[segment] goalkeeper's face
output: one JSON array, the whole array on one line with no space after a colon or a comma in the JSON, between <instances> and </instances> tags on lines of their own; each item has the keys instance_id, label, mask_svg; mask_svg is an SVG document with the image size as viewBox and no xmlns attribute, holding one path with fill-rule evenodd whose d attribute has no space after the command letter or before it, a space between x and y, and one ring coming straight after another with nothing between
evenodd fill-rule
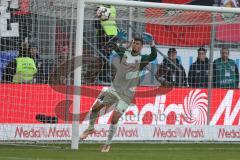
<instances>
[{"instance_id":1,"label":"goalkeeper's face","mask_svg":"<svg viewBox=\"0 0 240 160\"><path fill-rule=\"evenodd\" d=\"M143 46L142 42L137 40L134 40L132 43L132 52L136 54L140 54L141 50L142 50Z\"/></svg>"}]
</instances>

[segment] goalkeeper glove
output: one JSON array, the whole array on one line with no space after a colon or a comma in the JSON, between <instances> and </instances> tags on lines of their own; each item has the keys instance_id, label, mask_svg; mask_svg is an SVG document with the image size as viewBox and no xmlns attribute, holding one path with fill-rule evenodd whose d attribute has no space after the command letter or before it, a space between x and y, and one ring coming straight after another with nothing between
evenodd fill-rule
<instances>
[{"instance_id":1,"label":"goalkeeper glove","mask_svg":"<svg viewBox=\"0 0 240 160\"><path fill-rule=\"evenodd\" d=\"M143 31L142 37L144 41L149 42L153 42L153 37L150 33L144 32Z\"/></svg>"},{"instance_id":2,"label":"goalkeeper glove","mask_svg":"<svg viewBox=\"0 0 240 160\"><path fill-rule=\"evenodd\" d=\"M121 30L118 30L117 36L120 40L127 41L127 35L126 31L119 29Z\"/></svg>"}]
</instances>

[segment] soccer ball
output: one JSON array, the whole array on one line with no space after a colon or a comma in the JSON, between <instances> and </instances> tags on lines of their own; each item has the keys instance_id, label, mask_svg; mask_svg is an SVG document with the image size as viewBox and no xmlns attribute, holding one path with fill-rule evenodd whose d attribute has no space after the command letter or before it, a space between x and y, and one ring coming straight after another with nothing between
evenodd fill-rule
<instances>
[{"instance_id":1,"label":"soccer ball","mask_svg":"<svg viewBox=\"0 0 240 160\"><path fill-rule=\"evenodd\" d=\"M99 7L97 11L97 15L100 20L108 20L111 14L111 13L110 9L102 6L100 7Z\"/></svg>"}]
</instances>

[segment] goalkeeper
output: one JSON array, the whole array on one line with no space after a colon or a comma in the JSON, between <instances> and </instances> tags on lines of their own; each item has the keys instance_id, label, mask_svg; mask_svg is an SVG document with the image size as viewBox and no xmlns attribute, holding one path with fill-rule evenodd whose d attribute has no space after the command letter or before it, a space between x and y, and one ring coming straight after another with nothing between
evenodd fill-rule
<instances>
[{"instance_id":1,"label":"goalkeeper","mask_svg":"<svg viewBox=\"0 0 240 160\"><path fill-rule=\"evenodd\" d=\"M114 109L109 130L109 134L105 145L103 145L101 151L104 152L109 152L110 148L111 141L115 133L117 128L117 124L119 119L128 107L134 97L135 89L138 85L140 81L141 72L146 65L150 62L156 59L157 55L157 51L155 47L155 44L151 35L147 36L149 42L151 40L151 55L140 55L143 47L143 42L142 38L133 38L131 45L131 50L127 50L126 48L121 48L116 45L114 49L116 53L120 56L120 62L117 68L116 74L111 87L106 91L98 96L97 100L93 106L90 115L89 123L89 127L84 131L80 137L81 140L86 139L88 135L94 133L94 125L99 112L103 107L108 107L114 105ZM125 39L126 33L119 30L118 35L117 35L119 39ZM114 43L113 41L109 43Z\"/></svg>"}]
</instances>

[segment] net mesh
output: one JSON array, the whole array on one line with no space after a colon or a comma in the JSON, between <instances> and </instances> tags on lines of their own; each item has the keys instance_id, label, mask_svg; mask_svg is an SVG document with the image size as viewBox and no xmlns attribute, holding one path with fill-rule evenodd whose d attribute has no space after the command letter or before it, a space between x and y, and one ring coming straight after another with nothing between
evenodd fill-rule
<instances>
[{"instance_id":1,"label":"net mesh","mask_svg":"<svg viewBox=\"0 0 240 160\"><path fill-rule=\"evenodd\" d=\"M240 124L239 95L239 78L238 69L240 65L239 56L239 47L240 19L239 14L229 13L194 11L188 11L173 9L162 9L120 6L115 6L117 29L126 31L128 36L126 41L117 41L118 45L127 46L133 37L141 37L144 31L152 34L157 46L158 52L157 59L153 61L143 70L144 74L140 79L140 86L138 87L131 105L119 120L119 127L113 140L158 140L231 141L239 141L239 137L234 139L239 131L235 127ZM88 124L90 110L100 92L109 88L116 72L115 68L111 64L118 62L119 57L106 46L106 42L113 37L106 35L101 28L101 23L96 15L96 11L100 4L86 4L84 19L83 57L75 57L76 38L77 0L2 0L0 8L1 13L0 18L1 57L0 114L0 141L45 141L49 142L62 141L69 141L71 137L72 105L74 91L73 80L79 75L74 75L74 61L82 60L82 71L80 131L86 128ZM38 72L32 74L31 82L13 82L13 76L22 69L17 69L17 63L15 59L25 50L34 61ZM105 108L100 111L100 115L96 122L97 132L91 135L89 140L104 140L111 118L113 108ZM150 55L150 45L145 40L141 55ZM231 130L232 135L228 135ZM223 125L227 125L224 129Z\"/></svg>"}]
</instances>

